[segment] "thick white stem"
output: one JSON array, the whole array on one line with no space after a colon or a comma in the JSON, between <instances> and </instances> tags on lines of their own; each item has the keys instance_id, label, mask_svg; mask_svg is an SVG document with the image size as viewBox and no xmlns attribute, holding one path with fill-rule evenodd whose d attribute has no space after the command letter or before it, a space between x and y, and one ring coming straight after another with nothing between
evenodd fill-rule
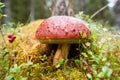
<instances>
[{"instance_id":1,"label":"thick white stem","mask_svg":"<svg viewBox=\"0 0 120 80\"><path fill-rule=\"evenodd\" d=\"M53 65L55 68L57 64L60 60L61 59L67 60L65 59L67 59L70 47L70 44L59 44L56 52L53 60Z\"/></svg>"}]
</instances>

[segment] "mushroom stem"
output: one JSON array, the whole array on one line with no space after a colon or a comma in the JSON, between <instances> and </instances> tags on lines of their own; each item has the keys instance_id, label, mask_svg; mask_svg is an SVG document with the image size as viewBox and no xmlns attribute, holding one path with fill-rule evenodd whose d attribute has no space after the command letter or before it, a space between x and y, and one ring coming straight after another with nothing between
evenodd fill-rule
<instances>
[{"instance_id":1,"label":"mushroom stem","mask_svg":"<svg viewBox=\"0 0 120 80\"><path fill-rule=\"evenodd\" d=\"M70 47L70 44L59 44L54 57L53 62L53 66L56 67L58 62L62 59L66 60L67 59Z\"/></svg>"}]
</instances>

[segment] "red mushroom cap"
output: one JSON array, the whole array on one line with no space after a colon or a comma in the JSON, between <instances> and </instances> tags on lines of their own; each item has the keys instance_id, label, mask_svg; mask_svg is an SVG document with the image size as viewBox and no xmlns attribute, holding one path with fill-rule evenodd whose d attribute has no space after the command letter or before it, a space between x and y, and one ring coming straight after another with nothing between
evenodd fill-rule
<instances>
[{"instance_id":1,"label":"red mushroom cap","mask_svg":"<svg viewBox=\"0 0 120 80\"><path fill-rule=\"evenodd\" d=\"M38 38L41 42L46 43L60 43L58 42L63 43L77 43L80 41L78 41L81 37L81 33L86 35L86 38L88 38L91 33L87 26L88 25L84 22L82 20L71 17L65 16L54 16L52 17L51 17L47 19L46 19L42 22L37 30L35 35L37 39Z\"/></svg>"}]
</instances>

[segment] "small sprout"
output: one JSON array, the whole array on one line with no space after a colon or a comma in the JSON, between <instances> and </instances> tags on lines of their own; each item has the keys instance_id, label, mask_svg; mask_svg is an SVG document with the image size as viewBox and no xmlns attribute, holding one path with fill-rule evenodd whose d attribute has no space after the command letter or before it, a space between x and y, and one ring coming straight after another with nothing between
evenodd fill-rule
<instances>
[{"instance_id":1,"label":"small sprout","mask_svg":"<svg viewBox=\"0 0 120 80\"><path fill-rule=\"evenodd\" d=\"M76 64L80 64L81 61L77 59L74 61Z\"/></svg>"},{"instance_id":2,"label":"small sprout","mask_svg":"<svg viewBox=\"0 0 120 80\"><path fill-rule=\"evenodd\" d=\"M79 33L81 37L82 38L86 38L87 36L85 32L84 34L81 30Z\"/></svg>"},{"instance_id":3,"label":"small sprout","mask_svg":"<svg viewBox=\"0 0 120 80\"><path fill-rule=\"evenodd\" d=\"M109 30L107 28L103 28L103 31L106 32Z\"/></svg>"},{"instance_id":4,"label":"small sprout","mask_svg":"<svg viewBox=\"0 0 120 80\"><path fill-rule=\"evenodd\" d=\"M82 52L81 54L85 57L89 57L88 56L87 54Z\"/></svg>"},{"instance_id":5,"label":"small sprout","mask_svg":"<svg viewBox=\"0 0 120 80\"><path fill-rule=\"evenodd\" d=\"M102 73L101 71L98 75L99 78L107 78L111 77L112 73L113 73L112 69L108 68L110 67L104 66L102 68Z\"/></svg>"},{"instance_id":6,"label":"small sprout","mask_svg":"<svg viewBox=\"0 0 120 80\"><path fill-rule=\"evenodd\" d=\"M58 68L63 65L64 61L64 59L60 59L59 63L58 61L56 67L57 68Z\"/></svg>"},{"instance_id":7,"label":"small sprout","mask_svg":"<svg viewBox=\"0 0 120 80\"><path fill-rule=\"evenodd\" d=\"M88 73L87 76L89 79L92 79L92 75Z\"/></svg>"},{"instance_id":8,"label":"small sprout","mask_svg":"<svg viewBox=\"0 0 120 80\"><path fill-rule=\"evenodd\" d=\"M102 59L103 63L105 61L107 61L107 57L103 57Z\"/></svg>"},{"instance_id":9,"label":"small sprout","mask_svg":"<svg viewBox=\"0 0 120 80\"><path fill-rule=\"evenodd\" d=\"M83 33L82 38L86 38L86 33Z\"/></svg>"},{"instance_id":10,"label":"small sprout","mask_svg":"<svg viewBox=\"0 0 120 80\"><path fill-rule=\"evenodd\" d=\"M40 60L43 61L45 61L47 58L47 56L45 55L41 56L40 55Z\"/></svg>"},{"instance_id":11,"label":"small sprout","mask_svg":"<svg viewBox=\"0 0 120 80\"><path fill-rule=\"evenodd\" d=\"M81 36L83 33L82 31L79 32Z\"/></svg>"},{"instance_id":12,"label":"small sprout","mask_svg":"<svg viewBox=\"0 0 120 80\"><path fill-rule=\"evenodd\" d=\"M109 61L108 63L107 61L106 66L110 66L111 65Z\"/></svg>"},{"instance_id":13,"label":"small sprout","mask_svg":"<svg viewBox=\"0 0 120 80\"><path fill-rule=\"evenodd\" d=\"M90 47L91 43L90 42L86 42L85 45L89 47Z\"/></svg>"}]
</instances>

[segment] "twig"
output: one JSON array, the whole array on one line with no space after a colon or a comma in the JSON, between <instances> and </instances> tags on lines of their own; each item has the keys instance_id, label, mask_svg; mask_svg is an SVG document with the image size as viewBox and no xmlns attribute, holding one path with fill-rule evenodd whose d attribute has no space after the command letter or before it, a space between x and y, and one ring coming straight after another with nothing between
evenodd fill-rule
<instances>
[{"instance_id":1,"label":"twig","mask_svg":"<svg viewBox=\"0 0 120 80\"><path fill-rule=\"evenodd\" d=\"M94 72L92 68L85 59L84 61L83 59L83 62L87 68L87 69L89 72L89 73L93 75Z\"/></svg>"},{"instance_id":2,"label":"twig","mask_svg":"<svg viewBox=\"0 0 120 80\"><path fill-rule=\"evenodd\" d=\"M4 42L5 46L7 46L7 44L5 40L3 32L1 28L0 27L0 32L2 36L2 38Z\"/></svg>"},{"instance_id":3,"label":"twig","mask_svg":"<svg viewBox=\"0 0 120 80\"><path fill-rule=\"evenodd\" d=\"M108 4L104 6L97 11L92 15L91 15L90 19L92 19L94 17L103 10L108 7Z\"/></svg>"}]
</instances>

